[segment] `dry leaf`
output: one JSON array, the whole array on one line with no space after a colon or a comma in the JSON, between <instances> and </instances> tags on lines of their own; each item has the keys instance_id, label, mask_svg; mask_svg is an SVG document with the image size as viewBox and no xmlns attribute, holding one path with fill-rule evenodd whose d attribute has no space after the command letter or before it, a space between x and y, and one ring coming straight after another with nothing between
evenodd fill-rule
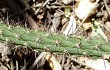
<instances>
[{"instance_id":1,"label":"dry leaf","mask_svg":"<svg viewBox=\"0 0 110 70\"><path fill-rule=\"evenodd\" d=\"M0 64L0 70L8 70L8 68L1 63Z\"/></svg>"},{"instance_id":2,"label":"dry leaf","mask_svg":"<svg viewBox=\"0 0 110 70\"><path fill-rule=\"evenodd\" d=\"M110 70L110 64L107 60L99 59L96 60L88 59L85 63L89 66L95 70Z\"/></svg>"},{"instance_id":3,"label":"dry leaf","mask_svg":"<svg viewBox=\"0 0 110 70\"><path fill-rule=\"evenodd\" d=\"M63 25L69 20L67 18L63 18L61 24Z\"/></svg>"},{"instance_id":4,"label":"dry leaf","mask_svg":"<svg viewBox=\"0 0 110 70\"><path fill-rule=\"evenodd\" d=\"M71 15L70 18L70 20L67 27L66 28L66 29L63 33L63 34L68 35L73 34L74 30L75 32L76 26L76 21L73 15Z\"/></svg>"},{"instance_id":5,"label":"dry leaf","mask_svg":"<svg viewBox=\"0 0 110 70\"><path fill-rule=\"evenodd\" d=\"M2 61L9 61L9 59L7 55L12 53L11 52L11 51L8 45L4 43L5 44L0 43L0 52L2 56Z\"/></svg>"},{"instance_id":6,"label":"dry leaf","mask_svg":"<svg viewBox=\"0 0 110 70\"><path fill-rule=\"evenodd\" d=\"M52 33L57 32L57 29L60 23L60 18L59 13L56 12L54 15L54 17L52 21L52 25L50 29L51 34Z\"/></svg>"},{"instance_id":7,"label":"dry leaf","mask_svg":"<svg viewBox=\"0 0 110 70\"><path fill-rule=\"evenodd\" d=\"M62 70L60 63L58 62L54 56L55 55L53 55L49 53L47 53L46 57L45 57L49 64L52 69L53 70Z\"/></svg>"},{"instance_id":8,"label":"dry leaf","mask_svg":"<svg viewBox=\"0 0 110 70\"><path fill-rule=\"evenodd\" d=\"M92 0L78 0L76 5L78 6L75 8L75 12L79 19L80 18L82 21L83 19L88 17L96 12L96 6L99 0L97 0L94 2L89 2Z\"/></svg>"}]
</instances>

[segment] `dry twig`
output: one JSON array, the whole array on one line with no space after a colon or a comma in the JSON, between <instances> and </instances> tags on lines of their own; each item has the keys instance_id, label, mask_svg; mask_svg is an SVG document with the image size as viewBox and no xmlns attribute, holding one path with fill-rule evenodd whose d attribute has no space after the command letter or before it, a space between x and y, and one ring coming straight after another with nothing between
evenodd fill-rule
<instances>
[{"instance_id":1,"label":"dry twig","mask_svg":"<svg viewBox=\"0 0 110 70\"><path fill-rule=\"evenodd\" d=\"M50 0L46 0L46 2L40 7L36 10L35 15L47 4Z\"/></svg>"},{"instance_id":2,"label":"dry twig","mask_svg":"<svg viewBox=\"0 0 110 70\"><path fill-rule=\"evenodd\" d=\"M107 5L106 0L103 0L105 6L110 17L110 10L108 6Z\"/></svg>"},{"instance_id":3,"label":"dry twig","mask_svg":"<svg viewBox=\"0 0 110 70\"><path fill-rule=\"evenodd\" d=\"M46 56L46 52L42 52L38 57L37 59L36 57L36 59L32 65L30 66L29 70L32 70L39 61L41 59Z\"/></svg>"}]
</instances>

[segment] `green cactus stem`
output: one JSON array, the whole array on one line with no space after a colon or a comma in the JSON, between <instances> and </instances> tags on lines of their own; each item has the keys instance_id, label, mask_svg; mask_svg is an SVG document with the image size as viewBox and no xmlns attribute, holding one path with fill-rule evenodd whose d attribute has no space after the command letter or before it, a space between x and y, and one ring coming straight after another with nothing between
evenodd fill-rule
<instances>
[{"instance_id":1,"label":"green cactus stem","mask_svg":"<svg viewBox=\"0 0 110 70\"><path fill-rule=\"evenodd\" d=\"M105 54L110 54L110 44L109 42L105 44L104 43L105 41L101 38L94 38L88 41L83 37L77 38L79 37L68 37L61 34L55 34L57 35L50 34L50 35L47 33L42 31L38 31L26 29L22 27L18 26L14 27L15 26L10 26L3 24L5 23L0 23L0 42L10 42L16 45L24 46L28 46L34 49L36 49L43 50L47 48L48 49L49 49L54 52L62 53L66 51L67 52L73 55L79 55L86 54L92 56L101 56Z\"/></svg>"}]
</instances>

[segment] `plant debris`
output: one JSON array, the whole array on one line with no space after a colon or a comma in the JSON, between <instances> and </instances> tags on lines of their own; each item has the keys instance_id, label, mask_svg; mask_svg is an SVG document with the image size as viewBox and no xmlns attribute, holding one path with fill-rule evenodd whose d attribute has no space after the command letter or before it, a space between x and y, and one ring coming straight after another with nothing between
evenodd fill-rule
<instances>
[{"instance_id":1,"label":"plant debris","mask_svg":"<svg viewBox=\"0 0 110 70\"><path fill-rule=\"evenodd\" d=\"M47 32L47 36L58 34L62 34L66 35L67 39L70 38L69 40L73 39L72 36L78 37L78 41L74 45L76 44L78 50L84 48L82 47L85 43L82 44L81 38L79 37L85 36L85 37L89 42L86 43L94 43L96 42L91 42L92 38L101 39L103 38L105 42L99 45L94 45L95 49L99 50L99 52L101 48L103 51L107 51L110 49L104 49L103 46L107 43L109 42L110 36L110 0L0 0L0 23L5 23L8 27L9 25L9 29L14 26L16 27L20 26L25 28L27 30L27 34L28 34L30 30L41 31ZM50 50L51 49L46 48L42 51L39 51L39 49L35 49L26 46L29 44L25 43L22 47L20 44L19 48L17 44L17 46L13 43L9 42L7 38L5 43L0 40L0 70L26 70L30 69L31 70L85 70L83 69L88 70L92 69L99 70L108 70L110 69L109 62L110 62L109 55L107 55L107 59L94 59L85 52L82 53L84 57L75 55L70 55L70 53L65 50L65 52L61 52L64 54L57 54ZM62 37L57 40L53 43L57 46L62 45L62 42L60 41ZM16 34L15 32L16 38L20 40L20 35ZM41 41L38 37L35 41L39 43ZM91 46L89 45L85 48L92 48L93 50L93 45ZM94 66L96 63L101 66L102 67L96 67ZM90 67L91 61L95 63L91 66ZM2 36L2 30L0 30L0 36ZM102 58L105 58L106 55L102 55ZM105 63L106 68L104 68L103 63ZM84 59L83 61L78 58ZM64 45L68 45L66 44L64 43ZM58 65L58 69L56 65ZM42 39L45 40L45 38Z\"/></svg>"}]
</instances>

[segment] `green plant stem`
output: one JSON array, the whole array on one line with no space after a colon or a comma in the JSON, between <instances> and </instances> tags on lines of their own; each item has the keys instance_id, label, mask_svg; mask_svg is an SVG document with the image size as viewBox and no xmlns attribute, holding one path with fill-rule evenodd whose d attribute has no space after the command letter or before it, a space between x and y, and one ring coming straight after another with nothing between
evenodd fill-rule
<instances>
[{"instance_id":1,"label":"green plant stem","mask_svg":"<svg viewBox=\"0 0 110 70\"><path fill-rule=\"evenodd\" d=\"M110 54L110 47L109 49L110 44L109 43L103 44L105 41L101 38L94 38L89 41L88 41L83 37L79 38L75 37L67 37L61 34L52 35L48 35L48 34L42 31L38 31L30 30L28 28L28 30L22 27L16 26L18 27L10 27L2 23L0 25L0 41L3 42L10 42L16 45L27 46L32 47L30 48L44 50L46 48L50 49L51 51L56 52L62 53L66 51L67 52L74 55L74 54L76 55L80 55L85 54L91 56L101 56L105 54ZM102 44L104 45L101 45Z\"/></svg>"}]
</instances>

